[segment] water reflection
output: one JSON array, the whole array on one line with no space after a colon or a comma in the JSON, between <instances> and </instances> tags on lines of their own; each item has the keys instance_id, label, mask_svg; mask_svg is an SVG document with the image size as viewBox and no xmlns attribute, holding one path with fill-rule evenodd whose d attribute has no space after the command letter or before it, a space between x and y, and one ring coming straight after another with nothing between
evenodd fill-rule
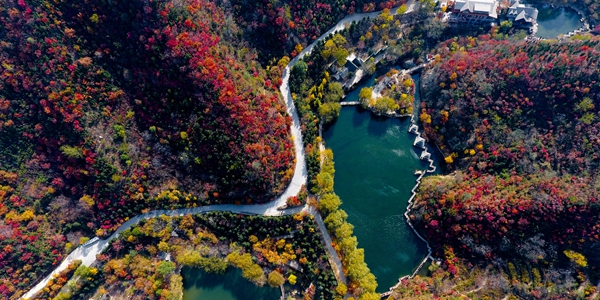
<instances>
[{"instance_id":1,"label":"water reflection","mask_svg":"<svg viewBox=\"0 0 600 300\"><path fill-rule=\"evenodd\" d=\"M553 8L549 6L542 6L538 7L538 31L536 35L543 38L555 38L561 34L566 34L583 26L579 16L575 10L567 7L561 7Z\"/></svg>"}]
</instances>

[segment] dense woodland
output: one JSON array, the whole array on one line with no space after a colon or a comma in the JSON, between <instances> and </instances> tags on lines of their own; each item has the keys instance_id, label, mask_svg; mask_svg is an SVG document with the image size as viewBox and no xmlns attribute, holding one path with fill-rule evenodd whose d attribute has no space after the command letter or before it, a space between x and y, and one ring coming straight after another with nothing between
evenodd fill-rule
<instances>
[{"instance_id":1,"label":"dense woodland","mask_svg":"<svg viewBox=\"0 0 600 300\"><path fill-rule=\"evenodd\" d=\"M426 234L438 257L444 258L448 273L458 276L457 257L496 266L511 277L517 268L521 274L516 281L539 277L541 272L545 284L532 285L527 281L524 290L507 288L504 293L542 297L563 295L566 288L588 287L587 296L594 292L593 287L598 280L600 240L598 167L600 150L598 136L600 95L598 64L600 45L598 38L578 35L568 42L514 42L494 39L493 34L472 38L451 39L439 46L435 66L423 78L425 97L420 115L427 137L439 146L444 155L447 168L454 172L450 175L426 178L420 187L411 216ZM543 275L557 272L562 276Z\"/></svg>"},{"instance_id":2,"label":"dense woodland","mask_svg":"<svg viewBox=\"0 0 600 300\"><path fill-rule=\"evenodd\" d=\"M313 221L305 215L272 219L225 213L149 220L123 233L99 259L99 265L84 267L75 262L55 279L37 298L67 299L108 293L143 299L179 299L183 278L173 272L186 265L220 273L230 265L241 269L244 277L258 284L291 285L305 292L307 298L332 299L348 294L360 299L378 299L376 278L371 273L334 189L333 153L320 150L319 127L336 120L344 87L331 78L332 66L342 66L348 53L370 56L374 49L387 48L384 64L419 63L430 48L437 61L422 79L423 103L419 115L429 142L440 147L450 175L423 179L411 218L427 236L442 264L429 266L429 276L405 281L390 297L397 299L470 297L496 299L504 296L536 299L596 297L600 248L599 192L600 136L600 80L598 71L600 39L580 35L567 42L520 43L495 29L487 35L440 40L458 33L430 15L434 3L425 0L418 12L393 17L387 10L375 19L361 21L317 44L313 51L291 68L290 86L300 117L310 180L300 196L287 199L291 206L310 202L314 193L351 283L339 286L330 270ZM406 1L221 1L195 0L173 1L84 1L0 0L0 295L15 300L75 248L95 235L104 237L133 215L154 208L174 208L220 203L253 203L270 201L282 191L293 175L294 153L289 128L291 122L278 93L284 67L307 45L348 13L386 9ZM390 93L399 109L408 114L411 85L403 81ZM592 26L598 22L597 2L582 0L574 4L589 10ZM299 273L285 265L295 259L306 271ZM365 62L368 75L376 71L373 60ZM163 259L167 252L174 258L172 263ZM293 233L293 239L280 237Z\"/></svg>"},{"instance_id":3,"label":"dense woodland","mask_svg":"<svg viewBox=\"0 0 600 300\"><path fill-rule=\"evenodd\" d=\"M0 1L0 213L2 217L0 228L0 293L5 297L17 295L60 261L67 252L79 244L82 236L105 235L130 216L152 207L176 207L235 201L251 203L269 201L287 185L293 173L293 147L289 132L290 119L277 93L278 88L255 60L255 52L242 47L235 24L228 25L229 31L217 30L227 23L223 10L209 1L161 2L127 1L99 1L87 3L35 1Z\"/></svg>"},{"instance_id":4,"label":"dense woodland","mask_svg":"<svg viewBox=\"0 0 600 300\"><path fill-rule=\"evenodd\" d=\"M357 12L369 12L398 6L404 4L407 0L313 0L291 1L274 1L230 0L225 6L231 6L235 14L237 23L242 27L249 41L259 50L262 60L267 60L289 54L293 57L302 51L302 45L310 44L320 36L322 32L326 31L345 16Z\"/></svg>"},{"instance_id":5,"label":"dense woodland","mask_svg":"<svg viewBox=\"0 0 600 300\"><path fill-rule=\"evenodd\" d=\"M183 280L180 272L182 267L199 268L208 273L222 274L229 268L240 268L243 277L258 285L268 285L275 288L282 285L314 299L332 299L338 284L328 264L327 257L315 224L307 215L286 216L277 218L267 218L224 213L209 213L209 214L173 218L164 216L147 220L123 232L118 239L114 240L106 251L98 256L99 262L89 267L79 266L77 262L63 273L75 274L70 281L67 276L59 276L35 299L69 299L98 298L104 295L134 299L180 299L183 288ZM291 267L293 261L298 267Z\"/></svg>"}]
</instances>

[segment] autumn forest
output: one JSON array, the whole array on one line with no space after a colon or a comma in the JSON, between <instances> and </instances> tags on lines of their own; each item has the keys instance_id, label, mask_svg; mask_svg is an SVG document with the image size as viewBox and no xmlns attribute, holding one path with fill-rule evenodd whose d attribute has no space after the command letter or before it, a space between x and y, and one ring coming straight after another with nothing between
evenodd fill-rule
<instances>
[{"instance_id":1,"label":"autumn forest","mask_svg":"<svg viewBox=\"0 0 600 300\"><path fill-rule=\"evenodd\" d=\"M366 57L360 68L368 76L383 73L376 81L395 76L397 81L376 100L370 87L360 91L361 106L380 115L414 116L430 147L442 155L442 174L424 176L408 215L417 232L427 239L434 259L418 276L403 279L389 294L390 299L597 299L600 279L600 111L600 50L598 0L552 1L557 5L570 5L584 12L593 26L591 32L557 40L525 40L526 31L496 27L461 28L442 21L444 13L435 1L413 1L409 12L405 0L303 0L299 1L201 0L100 0L96 1L0 0L0 298L17 300L61 264L68 255L87 242L107 239L107 248L89 265L77 259L56 275L32 299L99 299L104 296L134 299L182 299L185 272L196 269L223 275L229 267L239 269L243 278L254 284L293 292L295 299L379 299L377 280L365 262L363 250L353 231L334 187L334 157L319 133L339 117L342 100L353 88L338 77L351 54ZM281 217L222 211L182 216L162 216L128 224L136 216L156 210L195 208L216 204L271 204L292 182L299 153L305 156L306 183L280 207ZM295 61L302 51L345 16L379 11L378 16L357 21L315 43L310 53ZM302 149L295 149L290 107L280 89L285 72L289 72L289 90L302 135ZM397 66L423 64L420 86ZM130 226L109 242L107 238L124 224ZM412 107L417 88L421 93L420 107ZM284 213L284 209L298 209L298 213Z\"/></svg>"}]
</instances>

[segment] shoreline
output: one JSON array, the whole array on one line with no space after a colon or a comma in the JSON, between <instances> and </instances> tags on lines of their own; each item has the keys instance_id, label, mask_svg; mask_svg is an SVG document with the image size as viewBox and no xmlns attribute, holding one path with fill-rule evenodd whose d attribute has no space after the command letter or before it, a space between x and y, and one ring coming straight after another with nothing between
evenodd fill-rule
<instances>
[{"instance_id":1,"label":"shoreline","mask_svg":"<svg viewBox=\"0 0 600 300\"><path fill-rule=\"evenodd\" d=\"M428 260L434 261L440 261L433 256L432 249L428 242L415 228L409 216L416 196L416 192L420 185L423 177L429 173L430 174L434 173L438 168L434 165L434 160L430 157L421 160L429 162L429 167L418 176L415 184L411 190L411 196L408 200L408 204L406 210L403 214L405 221L411 228L416 236L425 243L427 250L427 254L421 262L411 274L400 277L397 283L391 287L390 286L388 291L381 294L381 298L390 295L404 280L413 278L415 276L419 273ZM345 106L358 106L370 112L377 117L397 118L400 119L410 117L410 121L411 125L417 125L415 118L415 112L413 108L413 114L400 114L396 112L377 113L368 107L365 108L358 102L350 104L343 105ZM428 63L424 63L409 70L403 70L401 71L407 74L412 74L416 71L420 73L424 67L428 65ZM417 130L417 133L411 132L416 135L416 139L422 138L421 132ZM415 85L413 92L413 96L419 87ZM320 126L319 136L322 137L322 126ZM424 151L427 151L428 147L426 145Z\"/></svg>"},{"instance_id":2,"label":"shoreline","mask_svg":"<svg viewBox=\"0 0 600 300\"><path fill-rule=\"evenodd\" d=\"M279 89L281 93L288 112L292 119L290 130L295 149L296 159L295 172L289 184L279 196L273 201L262 204L247 205L221 204L171 210L154 210L147 213L136 215L125 222L106 239L96 239L89 243L79 246L66 256L60 264L40 280L18 299L28 299L33 297L41 290L46 287L47 283L57 274L64 270L73 260L81 260L83 265L89 266L97 260L95 255L102 252L108 245L111 240L117 237L119 233L137 223L142 219L156 218L162 215L179 216L217 211L226 211L244 214L251 214L276 217L285 214L294 214L306 210L310 215L311 211L308 205L297 207L279 212L278 207L286 203L288 197L297 195L302 187L306 183L308 175L305 159L304 145L302 141L301 122L292 98L288 83L291 69L293 65L311 51L317 43L331 34L346 28L346 25L358 20L379 15L381 11L365 13L358 13L346 16L309 45L288 63L282 74L282 83ZM337 253L328 253L329 257L334 255L339 260ZM329 235L328 230L321 233L324 237ZM392 14L396 14L398 7L391 10Z\"/></svg>"}]
</instances>

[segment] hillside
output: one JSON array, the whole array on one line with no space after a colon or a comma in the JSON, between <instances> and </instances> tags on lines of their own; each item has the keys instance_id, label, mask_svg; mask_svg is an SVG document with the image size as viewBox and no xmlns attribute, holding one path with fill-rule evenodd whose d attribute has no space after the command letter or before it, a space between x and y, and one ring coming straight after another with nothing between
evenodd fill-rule
<instances>
[{"instance_id":1,"label":"hillside","mask_svg":"<svg viewBox=\"0 0 600 300\"><path fill-rule=\"evenodd\" d=\"M411 217L426 234L439 257L448 257L448 251L471 262L481 262L507 268L507 262L522 262L527 270L535 267L544 269L564 268L580 283L590 280L593 286L598 278L600 240L599 197L600 182L597 174L600 150L599 137L600 80L598 70L600 42L595 38L559 43L543 42L535 43L500 41L484 36L475 38L449 40L439 47L437 61L423 78L425 94L420 116L428 138L441 147L450 176L426 177L419 189ZM573 262L573 253L583 260ZM450 258L448 266L456 264ZM554 283L565 282L563 278Z\"/></svg>"},{"instance_id":2,"label":"hillside","mask_svg":"<svg viewBox=\"0 0 600 300\"><path fill-rule=\"evenodd\" d=\"M237 22L244 31L247 40L259 50L261 60L268 60L286 55L293 57L302 51L302 47L317 39L322 33L330 28L345 16L360 12L370 12L399 6L407 2L406 0L313 0L291 1L266 1L232 0L224 3L225 7L231 6Z\"/></svg>"},{"instance_id":3,"label":"hillside","mask_svg":"<svg viewBox=\"0 0 600 300\"><path fill-rule=\"evenodd\" d=\"M265 202L276 196L289 181L293 172L293 148L289 128L291 121L275 87L255 59L256 53L246 47L235 24L227 24L228 32L220 31L227 21L224 11L210 1L108 1L80 2L19 0L0 2L0 199L0 293L6 298L18 295L64 257L65 253L83 241L82 236L105 235L129 217L147 208L160 207L178 207L226 202Z\"/></svg>"}]
</instances>

